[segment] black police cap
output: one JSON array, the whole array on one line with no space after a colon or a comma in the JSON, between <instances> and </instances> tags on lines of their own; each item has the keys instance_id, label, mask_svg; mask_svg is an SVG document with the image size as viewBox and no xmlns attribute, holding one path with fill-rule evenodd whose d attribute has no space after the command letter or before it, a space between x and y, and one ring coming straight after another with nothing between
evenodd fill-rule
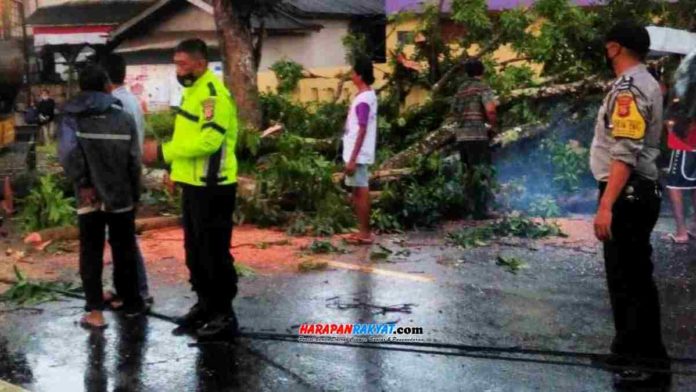
<instances>
[{"instance_id":1,"label":"black police cap","mask_svg":"<svg viewBox=\"0 0 696 392\"><path fill-rule=\"evenodd\" d=\"M626 48L631 50L642 57L646 55L650 49L650 37L648 31L644 26L628 21L624 21L613 26L608 32L605 37L605 42L615 42Z\"/></svg>"}]
</instances>

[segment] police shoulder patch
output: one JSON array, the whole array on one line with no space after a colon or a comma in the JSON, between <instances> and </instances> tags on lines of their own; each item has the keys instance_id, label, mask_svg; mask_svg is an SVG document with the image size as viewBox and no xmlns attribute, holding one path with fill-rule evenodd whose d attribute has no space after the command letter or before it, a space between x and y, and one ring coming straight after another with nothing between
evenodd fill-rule
<instances>
[{"instance_id":1,"label":"police shoulder patch","mask_svg":"<svg viewBox=\"0 0 696 392\"><path fill-rule=\"evenodd\" d=\"M616 97L611 119L612 127L612 136L615 138L641 139L645 137L646 127L646 122L638 108L635 96L631 91L619 91Z\"/></svg>"},{"instance_id":2,"label":"police shoulder patch","mask_svg":"<svg viewBox=\"0 0 696 392\"><path fill-rule=\"evenodd\" d=\"M203 110L203 116L206 121L210 121L214 118L215 114L215 99L213 98L207 98L202 102Z\"/></svg>"}]
</instances>

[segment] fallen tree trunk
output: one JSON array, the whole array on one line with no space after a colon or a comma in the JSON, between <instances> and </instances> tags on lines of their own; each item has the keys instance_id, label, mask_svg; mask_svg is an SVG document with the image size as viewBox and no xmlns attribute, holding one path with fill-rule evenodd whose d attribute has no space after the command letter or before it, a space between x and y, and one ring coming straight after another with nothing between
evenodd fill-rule
<instances>
[{"instance_id":1,"label":"fallen tree trunk","mask_svg":"<svg viewBox=\"0 0 696 392\"><path fill-rule=\"evenodd\" d=\"M454 138L454 126L446 125L430 133L420 140L405 150L391 157L380 166L379 171L409 167L414 162L417 157L429 155L446 145L452 142Z\"/></svg>"},{"instance_id":2,"label":"fallen tree trunk","mask_svg":"<svg viewBox=\"0 0 696 392\"><path fill-rule=\"evenodd\" d=\"M454 142L454 126L448 124L430 133L419 141L384 162L376 173L402 170L411 166L418 157L427 156L448 146ZM547 128L545 124L533 123L505 130L495 137L491 146L497 146L504 147L517 141L535 137L545 132Z\"/></svg>"},{"instance_id":3,"label":"fallen tree trunk","mask_svg":"<svg viewBox=\"0 0 696 392\"><path fill-rule=\"evenodd\" d=\"M588 78L588 79L576 82L561 84L555 84L539 87L520 89L511 91L509 95L504 98L501 103L507 103L515 99L523 98L542 99L551 98L564 95L584 95L602 92L608 86L609 82L600 80L596 78Z\"/></svg>"},{"instance_id":4,"label":"fallen tree trunk","mask_svg":"<svg viewBox=\"0 0 696 392\"><path fill-rule=\"evenodd\" d=\"M38 242L68 240L77 240L79 237L79 228L72 226L65 226L56 228L46 229L38 232L39 236ZM181 222L180 217L157 217L153 218L145 218L136 220L136 233L178 226Z\"/></svg>"},{"instance_id":5,"label":"fallen tree trunk","mask_svg":"<svg viewBox=\"0 0 696 392\"><path fill-rule=\"evenodd\" d=\"M335 151L337 146L335 138L328 138L322 139L305 137L301 137L300 139L302 143L306 146L310 147L316 151L322 153L326 153Z\"/></svg>"}]
</instances>

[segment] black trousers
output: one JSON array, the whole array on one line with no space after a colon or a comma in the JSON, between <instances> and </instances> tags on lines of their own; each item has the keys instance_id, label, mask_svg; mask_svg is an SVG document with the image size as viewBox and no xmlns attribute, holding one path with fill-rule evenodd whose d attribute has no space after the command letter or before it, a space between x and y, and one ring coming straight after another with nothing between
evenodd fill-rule
<instances>
[{"instance_id":1,"label":"black trousers","mask_svg":"<svg viewBox=\"0 0 696 392\"><path fill-rule=\"evenodd\" d=\"M489 165L492 163L491 152L488 140L476 140L474 141L462 141L457 143L457 147L460 155L460 161L463 167L471 167L479 165Z\"/></svg>"},{"instance_id":2,"label":"black trousers","mask_svg":"<svg viewBox=\"0 0 696 392\"><path fill-rule=\"evenodd\" d=\"M652 248L650 238L659 215L662 193L659 185L654 181L632 177L613 207L612 239L604 243L604 253L606 274L615 328L615 337L611 346L612 353L629 359L635 364L651 365L649 359L667 359L667 353L662 340L660 309L658 293L653 277ZM605 191L606 183L600 183L600 197Z\"/></svg>"},{"instance_id":3,"label":"black trousers","mask_svg":"<svg viewBox=\"0 0 696 392\"><path fill-rule=\"evenodd\" d=\"M488 140L476 140L474 141L463 141L456 143L460 156L461 169L465 179L463 184L469 205L468 208L473 214L474 218L483 218L487 217L490 203L493 199L492 188L493 182L492 155ZM472 170L475 168L479 170Z\"/></svg>"},{"instance_id":4,"label":"black trousers","mask_svg":"<svg viewBox=\"0 0 696 392\"><path fill-rule=\"evenodd\" d=\"M135 215L133 211L122 213L109 213L98 211L79 216L80 246L80 273L86 298L86 311L104 310L104 305L102 279L103 265L103 255L105 240L105 229L108 225L110 236L109 240L112 251L114 274L114 285L117 291L123 298L125 308L140 307L144 304L139 292L136 269Z\"/></svg>"},{"instance_id":5,"label":"black trousers","mask_svg":"<svg viewBox=\"0 0 696 392\"><path fill-rule=\"evenodd\" d=\"M183 185L182 200L182 205L186 259L186 264L190 273L190 282L198 297L198 303L208 312L214 314L227 314L232 312L232 301L237 293L237 275L234 266L234 260L230 252L230 247L233 225L232 216L235 208L236 196L236 185L201 187Z\"/></svg>"}]
</instances>

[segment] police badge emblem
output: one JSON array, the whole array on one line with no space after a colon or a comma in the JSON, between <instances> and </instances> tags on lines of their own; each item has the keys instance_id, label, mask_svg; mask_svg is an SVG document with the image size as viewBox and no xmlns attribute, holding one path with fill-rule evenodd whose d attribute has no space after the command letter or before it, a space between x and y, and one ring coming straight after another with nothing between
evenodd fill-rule
<instances>
[{"instance_id":1,"label":"police badge emblem","mask_svg":"<svg viewBox=\"0 0 696 392\"><path fill-rule=\"evenodd\" d=\"M647 124L639 110L635 98L631 92L627 91L623 91L618 94L611 119L613 127L612 130L612 136L616 138L625 138L637 140L644 138L647 127Z\"/></svg>"},{"instance_id":2,"label":"police badge emblem","mask_svg":"<svg viewBox=\"0 0 696 392\"><path fill-rule=\"evenodd\" d=\"M616 101L618 108L617 113L619 117L629 117L631 110L631 105L633 102L633 96L629 94L625 95L621 94Z\"/></svg>"},{"instance_id":3,"label":"police badge emblem","mask_svg":"<svg viewBox=\"0 0 696 392\"><path fill-rule=\"evenodd\" d=\"M215 100L213 99L207 99L203 101L203 115L205 120L208 121L212 120L214 118L215 106Z\"/></svg>"}]
</instances>

